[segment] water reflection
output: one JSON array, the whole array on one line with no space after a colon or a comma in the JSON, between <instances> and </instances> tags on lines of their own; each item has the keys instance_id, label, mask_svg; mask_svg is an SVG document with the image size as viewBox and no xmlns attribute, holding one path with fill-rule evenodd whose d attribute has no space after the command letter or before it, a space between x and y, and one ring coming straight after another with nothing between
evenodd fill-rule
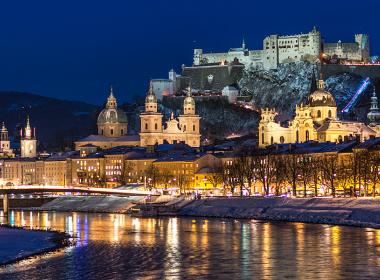
<instances>
[{"instance_id":1,"label":"water reflection","mask_svg":"<svg viewBox=\"0 0 380 280\"><path fill-rule=\"evenodd\" d=\"M278 279L289 278L310 279L323 278L330 279L377 278L380 272L380 230L295 223L268 223L256 221L240 221L234 220L171 218L163 219L142 219L120 214L100 214L11 211L9 215L9 221L12 225L46 229L50 228L67 232L73 236L77 243L73 246L41 258L26 261L0 269L0 279L41 279L41 275L48 279L208 279L212 277L222 279Z\"/></svg>"}]
</instances>

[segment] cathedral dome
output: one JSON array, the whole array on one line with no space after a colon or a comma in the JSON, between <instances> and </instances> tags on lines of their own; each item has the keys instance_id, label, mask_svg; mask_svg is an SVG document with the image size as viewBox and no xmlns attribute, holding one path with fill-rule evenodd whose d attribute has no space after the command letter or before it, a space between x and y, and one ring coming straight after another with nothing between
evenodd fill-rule
<instances>
[{"instance_id":1,"label":"cathedral dome","mask_svg":"<svg viewBox=\"0 0 380 280\"><path fill-rule=\"evenodd\" d=\"M312 93L309 97L309 105L312 107L325 106L332 107L336 107L336 103L334 98L332 94L331 93L324 90L316 90L316 91Z\"/></svg>"},{"instance_id":2,"label":"cathedral dome","mask_svg":"<svg viewBox=\"0 0 380 280\"><path fill-rule=\"evenodd\" d=\"M122 109L116 108L104 108L100 113L97 120L97 124L99 125L103 124L116 123L127 123L127 118L126 114Z\"/></svg>"},{"instance_id":3,"label":"cathedral dome","mask_svg":"<svg viewBox=\"0 0 380 280\"><path fill-rule=\"evenodd\" d=\"M107 100L106 107L102 110L98 116L97 123L98 125L109 124L123 123L127 123L127 117L125 113L122 109L117 108L117 101L113 94L113 91L111 86L109 98L108 96Z\"/></svg>"}]
</instances>

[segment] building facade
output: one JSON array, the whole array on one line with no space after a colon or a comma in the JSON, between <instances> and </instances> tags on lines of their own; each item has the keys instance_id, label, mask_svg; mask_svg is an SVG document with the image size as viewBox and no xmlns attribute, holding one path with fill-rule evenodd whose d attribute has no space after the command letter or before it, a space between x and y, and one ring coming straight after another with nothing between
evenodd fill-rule
<instances>
[{"instance_id":1,"label":"building facade","mask_svg":"<svg viewBox=\"0 0 380 280\"><path fill-rule=\"evenodd\" d=\"M192 147L200 147L200 117L195 112L195 102L191 95L191 88L188 89L188 94L183 103L183 114L176 118L172 112L170 119L163 126L163 114L158 111L158 106L157 99L153 91L152 82L145 101L145 111L140 114L140 119L141 123L140 142L140 147L154 146L152 145L167 143L171 144L180 143L185 143Z\"/></svg>"},{"instance_id":2,"label":"building facade","mask_svg":"<svg viewBox=\"0 0 380 280\"><path fill-rule=\"evenodd\" d=\"M97 125L98 135L90 135L82 139L75 142L75 149L80 151L81 147L87 148L85 146L91 145L95 146L101 149L108 149L117 146L129 145L132 146L138 146L140 142L138 135L128 135L128 125L126 113L121 109L117 107L117 100L114 96L112 86L109 94L105 108L99 113L97 121Z\"/></svg>"},{"instance_id":3,"label":"building facade","mask_svg":"<svg viewBox=\"0 0 380 280\"><path fill-rule=\"evenodd\" d=\"M241 63L247 67L267 70L272 69L277 69L278 65L284 63L306 60L310 61L314 61L318 60L321 54L332 56L337 56L342 59L365 62L369 60L369 42L368 35L364 34L355 34L355 42L351 43L343 43L340 41L337 43L324 43L320 32L314 27L311 31L305 34L287 35L270 35L264 38L263 43L263 48L260 50L249 50L246 46L244 39L241 48L233 48L225 53L204 53L202 49L194 49L193 64L195 66L217 63L222 63L227 64L237 59Z\"/></svg>"},{"instance_id":4,"label":"building facade","mask_svg":"<svg viewBox=\"0 0 380 280\"><path fill-rule=\"evenodd\" d=\"M271 109L265 109L262 111L261 118L259 125L259 147L263 147L274 144L295 143L310 141L327 142L325 141L336 142L340 142L352 139L357 139L361 141L380 136L380 130L372 126L368 126L363 123L351 121L337 120L337 108L335 100L331 93L325 91L323 79L318 82L318 89L309 96L308 104L305 105L301 104L296 107L295 117L286 124L281 124L276 121L276 111Z\"/></svg>"}]
</instances>

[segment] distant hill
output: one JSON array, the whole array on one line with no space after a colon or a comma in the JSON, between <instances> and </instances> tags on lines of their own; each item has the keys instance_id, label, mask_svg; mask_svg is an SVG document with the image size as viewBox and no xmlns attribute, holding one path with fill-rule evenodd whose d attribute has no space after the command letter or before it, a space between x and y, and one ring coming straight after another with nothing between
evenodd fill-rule
<instances>
[{"instance_id":1,"label":"distant hill","mask_svg":"<svg viewBox=\"0 0 380 280\"><path fill-rule=\"evenodd\" d=\"M39 146L40 150L48 149L49 150L56 150L71 146L73 141L96 131L96 117L101 107L77 101L69 101L53 98L41 96L34 94L18 92L8 92L0 91L0 122L4 121L9 131L10 136L13 136L13 141L17 146L19 138L19 128L25 125L27 115L30 114L31 125L36 128L37 137L39 141Z\"/></svg>"}]
</instances>

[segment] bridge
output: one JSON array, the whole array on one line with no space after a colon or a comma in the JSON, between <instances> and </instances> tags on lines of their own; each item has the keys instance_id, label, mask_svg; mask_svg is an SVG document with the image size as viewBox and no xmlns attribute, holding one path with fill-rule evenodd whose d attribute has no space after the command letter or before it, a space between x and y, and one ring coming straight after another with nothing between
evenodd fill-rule
<instances>
[{"instance_id":1,"label":"bridge","mask_svg":"<svg viewBox=\"0 0 380 280\"><path fill-rule=\"evenodd\" d=\"M159 194L148 191L130 190L117 189L103 188L81 187L59 186L32 186L28 185L24 186L20 186L8 186L0 187L0 194L3 194L3 205L4 215L8 215L7 214L9 210L8 195L11 194L41 193L51 193L49 192L58 193L88 193L112 195L127 196L159 196Z\"/></svg>"}]
</instances>

